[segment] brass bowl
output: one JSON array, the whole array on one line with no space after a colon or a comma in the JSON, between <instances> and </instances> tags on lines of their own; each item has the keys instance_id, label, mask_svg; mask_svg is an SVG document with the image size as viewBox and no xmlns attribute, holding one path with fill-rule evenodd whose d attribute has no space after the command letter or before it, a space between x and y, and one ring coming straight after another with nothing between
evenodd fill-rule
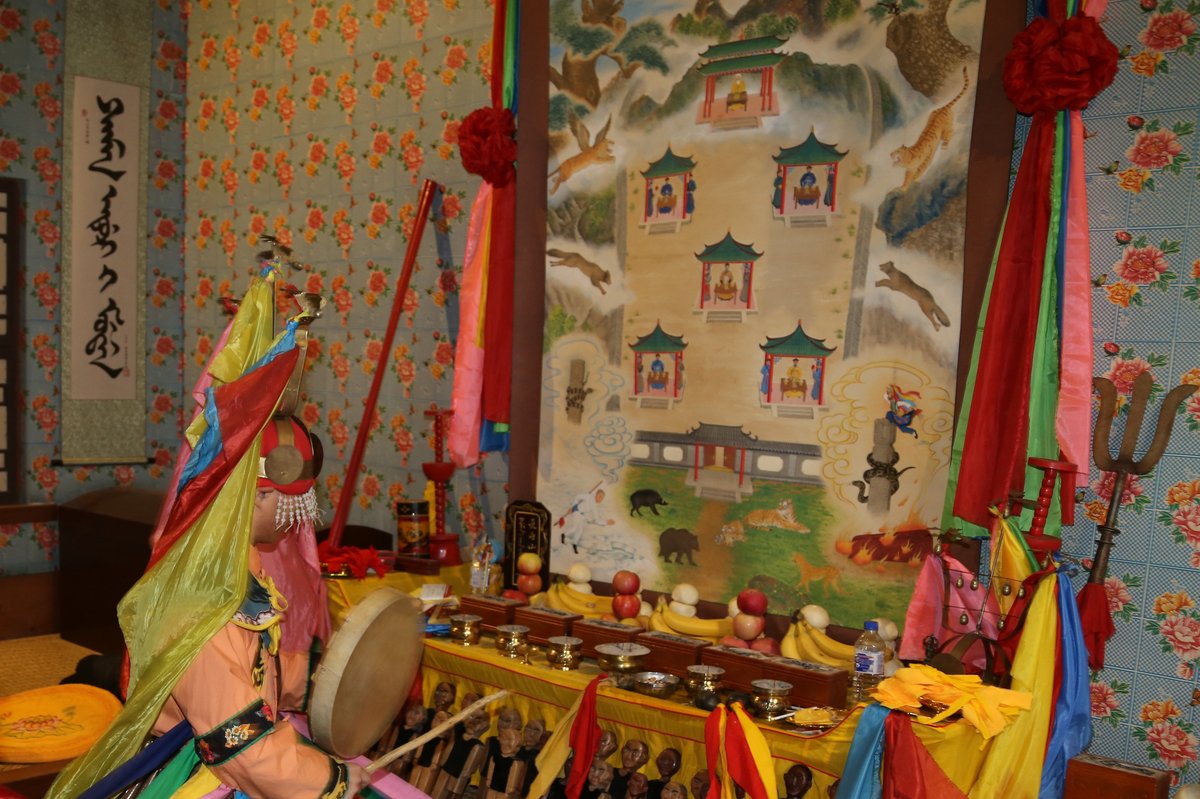
<instances>
[{"instance_id":1,"label":"brass bowl","mask_svg":"<svg viewBox=\"0 0 1200 799\"><path fill-rule=\"evenodd\" d=\"M509 624L511 625L499 625L496 630L496 647L502 656L511 659L527 659L528 651L527 636L529 632L529 628L523 625Z\"/></svg>"},{"instance_id":2,"label":"brass bowl","mask_svg":"<svg viewBox=\"0 0 1200 799\"><path fill-rule=\"evenodd\" d=\"M718 666L700 664L687 667L684 684L689 696L693 696L701 691L708 691L715 692L719 691L725 670Z\"/></svg>"},{"instance_id":3,"label":"brass bowl","mask_svg":"<svg viewBox=\"0 0 1200 799\"><path fill-rule=\"evenodd\" d=\"M582 639L571 636L554 636L549 638L546 653L547 663L551 668L564 671L576 669L582 660Z\"/></svg>"},{"instance_id":4,"label":"brass bowl","mask_svg":"<svg viewBox=\"0 0 1200 799\"><path fill-rule=\"evenodd\" d=\"M463 646L474 646L479 643L481 632L481 617L473 614L459 614L450 617L450 640Z\"/></svg>"},{"instance_id":5,"label":"brass bowl","mask_svg":"<svg viewBox=\"0 0 1200 799\"><path fill-rule=\"evenodd\" d=\"M639 672L633 676L633 682L634 690L641 694L657 698L665 699L673 695L679 687L681 682L677 676L661 672Z\"/></svg>"},{"instance_id":6,"label":"brass bowl","mask_svg":"<svg viewBox=\"0 0 1200 799\"><path fill-rule=\"evenodd\" d=\"M596 645L597 658L602 670L609 673L620 688L632 688L632 675L642 670L642 661L650 652L648 647L630 642L604 643Z\"/></svg>"},{"instance_id":7,"label":"brass bowl","mask_svg":"<svg viewBox=\"0 0 1200 799\"><path fill-rule=\"evenodd\" d=\"M790 708L789 694L793 686L789 683L780 680L762 679L753 681L751 685L753 689L753 705L759 715L770 718Z\"/></svg>"}]
</instances>

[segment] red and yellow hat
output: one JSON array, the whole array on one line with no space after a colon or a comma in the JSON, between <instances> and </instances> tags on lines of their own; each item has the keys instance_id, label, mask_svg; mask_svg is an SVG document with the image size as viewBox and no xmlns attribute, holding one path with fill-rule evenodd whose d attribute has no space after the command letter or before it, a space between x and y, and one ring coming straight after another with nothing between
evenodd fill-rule
<instances>
[{"instance_id":1,"label":"red and yellow hat","mask_svg":"<svg viewBox=\"0 0 1200 799\"><path fill-rule=\"evenodd\" d=\"M258 476L258 487L270 487L288 495L301 495L312 489L322 466L323 450L319 439L314 435L295 417L277 415L270 420L264 429L261 443Z\"/></svg>"}]
</instances>

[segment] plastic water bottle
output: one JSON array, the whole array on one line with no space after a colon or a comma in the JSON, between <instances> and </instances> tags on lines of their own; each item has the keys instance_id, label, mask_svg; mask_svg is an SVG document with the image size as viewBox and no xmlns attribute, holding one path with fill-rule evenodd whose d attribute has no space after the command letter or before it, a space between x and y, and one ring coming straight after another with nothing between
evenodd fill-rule
<instances>
[{"instance_id":1,"label":"plastic water bottle","mask_svg":"<svg viewBox=\"0 0 1200 799\"><path fill-rule=\"evenodd\" d=\"M855 642L854 668L851 674L847 700L847 707L853 708L858 702L871 702L873 690L884 679L885 645L878 632L878 623L874 621L865 621L863 632Z\"/></svg>"}]
</instances>

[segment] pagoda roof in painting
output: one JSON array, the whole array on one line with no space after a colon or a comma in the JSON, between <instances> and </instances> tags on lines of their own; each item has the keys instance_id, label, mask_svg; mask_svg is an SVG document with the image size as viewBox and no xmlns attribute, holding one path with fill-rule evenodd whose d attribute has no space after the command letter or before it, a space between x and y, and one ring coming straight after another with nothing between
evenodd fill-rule
<instances>
[{"instance_id":1,"label":"pagoda roof in painting","mask_svg":"<svg viewBox=\"0 0 1200 799\"><path fill-rule=\"evenodd\" d=\"M774 35L746 39L742 39L711 45L703 52L699 54L701 58L713 60L773 51L788 41L786 37Z\"/></svg>"},{"instance_id":2,"label":"pagoda roof in painting","mask_svg":"<svg viewBox=\"0 0 1200 799\"><path fill-rule=\"evenodd\" d=\"M781 148L778 155L772 156L776 163L787 166L833 163L840 162L847 153L838 151L835 145L826 144L817 139L814 132L810 131L809 135L803 143L792 147Z\"/></svg>"},{"instance_id":3,"label":"pagoda roof in painting","mask_svg":"<svg viewBox=\"0 0 1200 799\"><path fill-rule=\"evenodd\" d=\"M675 154L669 145L664 154L657 161L651 162L649 168L641 173L646 179L651 179L681 174L689 172L695 168L696 164L695 160L690 157L684 157Z\"/></svg>"},{"instance_id":4,"label":"pagoda roof in painting","mask_svg":"<svg viewBox=\"0 0 1200 799\"><path fill-rule=\"evenodd\" d=\"M635 343L628 345L636 352L669 352L682 351L688 346L681 336L672 335L663 331L660 323L656 323L654 330L647 335L639 337Z\"/></svg>"},{"instance_id":5,"label":"pagoda roof in painting","mask_svg":"<svg viewBox=\"0 0 1200 799\"><path fill-rule=\"evenodd\" d=\"M786 57L783 53L760 53L715 61L710 61L697 67L697 71L705 77L742 72L751 72L775 66Z\"/></svg>"},{"instance_id":6,"label":"pagoda roof in painting","mask_svg":"<svg viewBox=\"0 0 1200 799\"><path fill-rule=\"evenodd\" d=\"M635 441L642 443L672 444L686 446L706 445L784 454L796 454L812 457L821 456L820 446L783 441L763 440L746 432L739 426L710 424L702 422L684 433L676 433L639 430L635 436Z\"/></svg>"},{"instance_id":7,"label":"pagoda roof in painting","mask_svg":"<svg viewBox=\"0 0 1200 799\"><path fill-rule=\"evenodd\" d=\"M755 251L751 245L741 243L732 238L731 233L727 232L726 236L720 241L714 244L707 245L703 251L694 256L702 262L716 263L725 262L754 262L764 254Z\"/></svg>"},{"instance_id":8,"label":"pagoda roof in painting","mask_svg":"<svg viewBox=\"0 0 1200 799\"><path fill-rule=\"evenodd\" d=\"M767 343L759 345L762 350L776 356L817 357L825 357L837 349L828 347L824 344L824 339L815 339L806 334L799 321L794 331L787 336L777 337L767 337Z\"/></svg>"}]
</instances>

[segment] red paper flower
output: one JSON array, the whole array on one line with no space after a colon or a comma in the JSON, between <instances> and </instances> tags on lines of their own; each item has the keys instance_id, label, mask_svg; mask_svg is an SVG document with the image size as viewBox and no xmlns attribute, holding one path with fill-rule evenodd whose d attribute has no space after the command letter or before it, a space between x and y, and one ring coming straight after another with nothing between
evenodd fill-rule
<instances>
[{"instance_id":1,"label":"red paper flower","mask_svg":"<svg viewBox=\"0 0 1200 799\"><path fill-rule=\"evenodd\" d=\"M510 110L485 107L471 112L461 123L458 134L458 143L464 168L469 172L480 176L495 187L502 187L511 182L515 175L514 163L517 153L514 119Z\"/></svg>"},{"instance_id":2,"label":"red paper flower","mask_svg":"<svg viewBox=\"0 0 1200 799\"><path fill-rule=\"evenodd\" d=\"M1003 80L1007 95L1021 113L1030 115L1038 112L1082 109L1101 91L1110 84L1116 73L1118 60L1118 51L1095 20L1085 15L1075 15L1060 26L1044 17L1037 18L1014 39L1013 46L1004 61Z\"/></svg>"}]
</instances>

